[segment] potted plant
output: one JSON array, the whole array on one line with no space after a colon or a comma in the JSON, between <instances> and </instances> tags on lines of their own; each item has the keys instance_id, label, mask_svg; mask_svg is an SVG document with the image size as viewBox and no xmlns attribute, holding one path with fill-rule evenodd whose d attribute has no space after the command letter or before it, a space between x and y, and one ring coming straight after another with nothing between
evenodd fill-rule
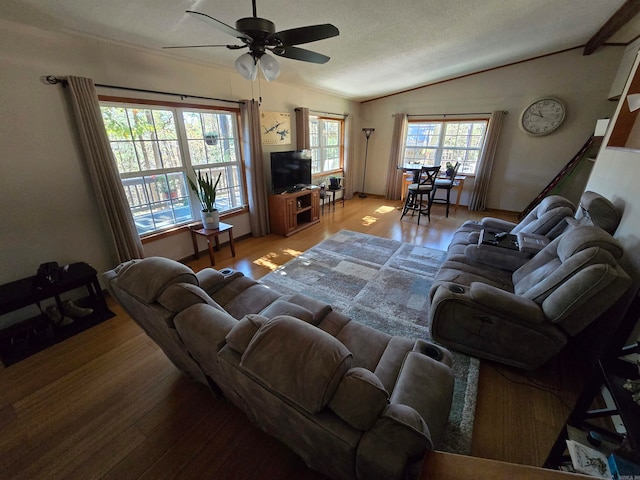
<instances>
[{"instance_id":1,"label":"potted plant","mask_svg":"<svg viewBox=\"0 0 640 480\"><path fill-rule=\"evenodd\" d=\"M197 184L188 176L189 183L193 191L197 194L202 206L201 215L203 226L207 229L219 229L219 211L215 208L216 194L216 190L221 177L221 172L214 183L212 179L206 171L203 176L202 171L198 171L197 176Z\"/></svg>"},{"instance_id":2,"label":"potted plant","mask_svg":"<svg viewBox=\"0 0 640 480\"><path fill-rule=\"evenodd\" d=\"M447 177L451 177L454 171L454 165L450 162L446 162L446 169L445 173Z\"/></svg>"}]
</instances>

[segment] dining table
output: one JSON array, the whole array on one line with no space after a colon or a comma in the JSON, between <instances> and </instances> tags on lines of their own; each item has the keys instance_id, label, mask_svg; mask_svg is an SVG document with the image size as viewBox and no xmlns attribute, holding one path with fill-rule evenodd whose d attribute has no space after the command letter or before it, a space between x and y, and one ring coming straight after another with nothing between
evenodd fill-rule
<instances>
[{"instance_id":1,"label":"dining table","mask_svg":"<svg viewBox=\"0 0 640 480\"><path fill-rule=\"evenodd\" d=\"M413 175L412 183L419 183L420 178L423 166L428 166L421 163L405 163L398 165L397 169L407 173L412 173ZM454 179L454 184L453 189L457 190L455 206L455 211L458 208L463 188L466 175L457 175ZM442 169L438 176L439 179L448 178Z\"/></svg>"}]
</instances>

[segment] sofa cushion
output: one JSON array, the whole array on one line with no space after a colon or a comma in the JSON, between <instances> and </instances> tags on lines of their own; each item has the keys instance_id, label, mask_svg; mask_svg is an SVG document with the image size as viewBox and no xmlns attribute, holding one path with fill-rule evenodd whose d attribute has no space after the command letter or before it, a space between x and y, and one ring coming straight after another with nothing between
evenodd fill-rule
<instances>
[{"instance_id":1,"label":"sofa cushion","mask_svg":"<svg viewBox=\"0 0 640 480\"><path fill-rule=\"evenodd\" d=\"M206 292L196 285L188 283L177 283L170 285L164 289L157 299L157 302L168 310L174 313L178 313L192 305L199 303L204 303L212 306L224 312L224 309L213 300Z\"/></svg>"},{"instance_id":2,"label":"sofa cushion","mask_svg":"<svg viewBox=\"0 0 640 480\"><path fill-rule=\"evenodd\" d=\"M119 275L118 281L119 287L131 295L146 303L154 302L166 287L174 283L189 283L197 285L197 278L191 269L187 266L167 258L159 257L149 257L131 265Z\"/></svg>"},{"instance_id":3,"label":"sofa cushion","mask_svg":"<svg viewBox=\"0 0 640 480\"><path fill-rule=\"evenodd\" d=\"M312 313L313 317L311 323L317 326L332 310L332 307L326 303L303 294L298 293L291 296L288 300L291 303L299 305Z\"/></svg>"},{"instance_id":4,"label":"sofa cushion","mask_svg":"<svg viewBox=\"0 0 640 480\"><path fill-rule=\"evenodd\" d=\"M217 270L210 268L206 268L196 272L196 276L198 281L199 286L206 292L212 292L216 290L223 284L225 280L225 276Z\"/></svg>"},{"instance_id":5,"label":"sofa cushion","mask_svg":"<svg viewBox=\"0 0 640 480\"><path fill-rule=\"evenodd\" d=\"M577 226L566 232L561 238L557 248L557 255L563 261L578 252L587 248L594 247L599 247L607 251L616 259L622 258L623 250L619 242L606 232L598 227L590 226Z\"/></svg>"},{"instance_id":6,"label":"sofa cushion","mask_svg":"<svg viewBox=\"0 0 640 480\"><path fill-rule=\"evenodd\" d=\"M226 340L228 346L235 351L241 354L244 353L254 335L262 325L268 321L268 318L261 315L253 314L248 314L239 321L237 323L227 335Z\"/></svg>"},{"instance_id":7,"label":"sofa cushion","mask_svg":"<svg viewBox=\"0 0 640 480\"><path fill-rule=\"evenodd\" d=\"M626 277L621 268L601 263L597 263L581 270L575 275L568 279L557 289L546 298L542 305L545 314L551 323L556 323L562 321L574 311L589 302L591 312L602 311L611 303L610 298L617 292L607 292L603 296L602 292L614 282ZM586 315L580 315L575 324L580 325L580 328L567 328L569 324L562 325L569 333L574 334L581 330L588 320Z\"/></svg>"},{"instance_id":8,"label":"sofa cushion","mask_svg":"<svg viewBox=\"0 0 640 480\"><path fill-rule=\"evenodd\" d=\"M615 261L607 251L597 248L589 248L576 253L564 262L562 262L558 259L552 260L540 267L521 279L515 286L515 293L530 299L540 304L552 293L563 286L568 280L585 268L593 265L604 264L615 265Z\"/></svg>"},{"instance_id":9,"label":"sofa cushion","mask_svg":"<svg viewBox=\"0 0 640 480\"><path fill-rule=\"evenodd\" d=\"M559 207L550 210L539 216L536 221L526 225L521 228L515 227L510 233L516 234L519 233L526 233L544 235L548 235L554 238L565 229L567 224L562 221L566 218L572 218L576 208L563 207ZM552 236L548 234L554 230L556 230Z\"/></svg>"},{"instance_id":10,"label":"sofa cushion","mask_svg":"<svg viewBox=\"0 0 640 480\"><path fill-rule=\"evenodd\" d=\"M303 320L308 323L312 323L313 315L309 310L296 304L280 299L278 299L261 312L260 314L268 318L273 318L282 315L287 315Z\"/></svg>"},{"instance_id":11,"label":"sofa cushion","mask_svg":"<svg viewBox=\"0 0 640 480\"><path fill-rule=\"evenodd\" d=\"M344 345L327 333L301 320L288 316L278 316L265 323L257 332L242 356L240 367L249 375L277 394L283 396L309 413L314 414L324 408L333 395L344 374L351 367L352 355Z\"/></svg>"},{"instance_id":12,"label":"sofa cushion","mask_svg":"<svg viewBox=\"0 0 640 480\"><path fill-rule=\"evenodd\" d=\"M388 403L388 393L378 378L371 371L357 367L349 370L342 379L334 395L329 402L329 407L343 420L359 430L369 430L376 421Z\"/></svg>"},{"instance_id":13,"label":"sofa cushion","mask_svg":"<svg viewBox=\"0 0 640 480\"><path fill-rule=\"evenodd\" d=\"M588 218L592 224L600 227L610 234L614 234L621 220L619 211L608 199L594 192L589 191L585 191L581 197L580 208L575 218Z\"/></svg>"},{"instance_id":14,"label":"sofa cushion","mask_svg":"<svg viewBox=\"0 0 640 480\"><path fill-rule=\"evenodd\" d=\"M259 313L276 300L283 295L261 284L254 283L240 293L234 298L224 305L226 311L235 318L240 319L246 314ZM235 284L238 281L233 281L231 285ZM221 290L222 291L226 290L226 287Z\"/></svg>"}]
</instances>

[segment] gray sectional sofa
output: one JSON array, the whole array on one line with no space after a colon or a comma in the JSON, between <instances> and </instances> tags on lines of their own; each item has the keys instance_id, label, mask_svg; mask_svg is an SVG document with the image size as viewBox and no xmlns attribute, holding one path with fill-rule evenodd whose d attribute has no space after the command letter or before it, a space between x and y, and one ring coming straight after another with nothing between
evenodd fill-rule
<instances>
[{"instance_id":1,"label":"gray sectional sofa","mask_svg":"<svg viewBox=\"0 0 640 480\"><path fill-rule=\"evenodd\" d=\"M244 411L252 422L290 447L312 468L336 479L409 479L418 477L425 453L437 446L445 431L453 393L453 378L450 354L446 349L424 341L391 336L351 320L325 304L304 295L284 296L234 270L206 269L196 273L184 265L164 258L153 257L126 262L103 275L111 294L158 345L178 368L193 379L208 385Z\"/></svg>"},{"instance_id":2,"label":"gray sectional sofa","mask_svg":"<svg viewBox=\"0 0 640 480\"><path fill-rule=\"evenodd\" d=\"M585 192L575 217L554 215L563 229L544 221L544 229L555 234L551 238L538 234L537 238L545 239L545 246L536 254L519 251L521 236L513 234L514 225L505 239L514 245L496 243L483 246L477 234L493 222L466 223L455 235L446 259L437 273L430 292L431 305L429 315L431 333L434 340L452 349L525 369L536 369L558 354L572 338L578 335L616 303L631 285L631 279L618 263L623 254L622 246L605 229L614 232L621 216L609 201L592 192ZM552 201L540 203L548 207L563 202L554 197ZM553 207L550 211L566 208L562 205Z\"/></svg>"}]
</instances>

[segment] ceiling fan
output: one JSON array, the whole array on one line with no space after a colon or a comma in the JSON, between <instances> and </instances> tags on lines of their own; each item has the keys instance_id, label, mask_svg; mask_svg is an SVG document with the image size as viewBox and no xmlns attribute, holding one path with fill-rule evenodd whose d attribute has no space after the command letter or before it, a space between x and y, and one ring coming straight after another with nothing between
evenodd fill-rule
<instances>
[{"instance_id":1,"label":"ceiling fan","mask_svg":"<svg viewBox=\"0 0 640 480\"><path fill-rule=\"evenodd\" d=\"M234 28L204 13L188 10L187 13L219 30L235 37L243 44L239 45L193 45L162 47L166 49L191 48L225 47L232 50L248 48L249 52L242 55L235 61L235 68L246 80L253 80L257 77L258 63L267 81L274 80L279 74L279 66L275 58L269 55L268 51L278 56L313 63L324 64L331 58L325 55L295 46L329 38L339 35L339 31L334 25L328 24L313 25L285 30L276 33L275 24L269 20L257 17L256 8L256 0L252 0L253 16L237 20Z\"/></svg>"}]
</instances>

